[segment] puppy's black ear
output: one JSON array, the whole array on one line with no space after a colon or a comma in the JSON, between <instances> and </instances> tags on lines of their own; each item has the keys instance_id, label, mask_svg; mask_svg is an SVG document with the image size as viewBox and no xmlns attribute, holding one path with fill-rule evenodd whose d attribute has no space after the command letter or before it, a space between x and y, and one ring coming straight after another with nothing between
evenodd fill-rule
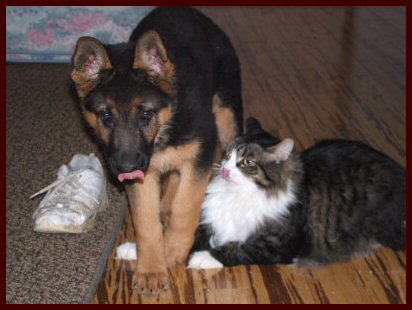
<instances>
[{"instance_id":1,"label":"puppy's black ear","mask_svg":"<svg viewBox=\"0 0 412 310\"><path fill-rule=\"evenodd\" d=\"M102 43L96 39L91 37L82 37L78 39L72 59L72 64L73 68L71 76L75 84L78 95L82 98L86 96L100 81L101 71L113 69L106 50Z\"/></svg>"},{"instance_id":2,"label":"puppy's black ear","mask_svg":"<svg viewBox=\"0 0 412 310\"><path fill-rule=\"evenodd\" d=\"M173 94L173 88L175 77L175 72L174 65L168 56L167 51L159 34L155 30L150 30L146 32L136 41L135 54L133 65L133 69L141 69L145 71L151 81L158 86L164 91L169 94Z\"/></svg>"},{"instance_id":3,"label":"puppy's black ear","mask_svg":"<svg viewBox=\"0 0 412 310\"><path fill-rule=\"evenodd\" d=\"M253 117L249 117L246 121L246 133L244 137L247 142L252 142L260 144L263 147L269 147L274 145L278 143L279 142L278 138L277 138L262 128L260 123L257 119Z\"/></svg>"}]
</instances>

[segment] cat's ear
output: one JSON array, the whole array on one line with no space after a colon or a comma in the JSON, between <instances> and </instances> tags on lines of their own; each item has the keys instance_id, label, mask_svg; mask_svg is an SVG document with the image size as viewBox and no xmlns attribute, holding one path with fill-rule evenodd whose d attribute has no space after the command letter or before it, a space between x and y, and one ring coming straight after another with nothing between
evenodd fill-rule
<instances>
[{"instance_id":1,"label":"cat's ear","mask_svg":"<svg viewBox=\"0 0 412 310\"><path fill-rule=\"evenodd\" d=\"M246 119L246 133L251 134L255 134L253 133L259 132L263 130L260 123L257 119L253 117L250 117Z\"/></svg>"},{"instance_id":2,"label":"cat's ear","mask_svg":"<svg viewBox=\"0 0 412 310\"><path fill-rule=\"evenodd\" d=\"M170 95L173 90L173 86L175 78L175 74L174 65L168 57L167 51L159 34L153 30L149 30L140 37L136 43L134 60L133 65L133 69L140 69L144 70L152 82L160 87L164 91Z\"/></svg>"},{"instance_id":3,"label":"cat's ear","mask_svg":"<svg viewBox=\"0 0 412 310\"><path fill-rule=\"evenodd\" d=\"M294 142L293 140L289 138L285 138L279 143L274 146L267 149L267 151L269 151L270 156L269 154L270 159L276 161L276 163L279 163L288 159L291 154L294 147Z\"/></svg>"},{"instance_id":4,"label":"cat's ear","mask_svg":"<svg viewBox=\"0 0 412 310\"><path fill-rule=\"evenodd\" d=\"M257 119L253 117L249 117L246 121L246 135L245 135L249 140L261 145L261 146L265 147L269 147L274 145L279 142L279 140L268 132L263 129L260 123Z\"/></svg>"},{"instance_id":5,"label":"cat's ear","mask_svg":"<svg viewBox=\"0 0 412 310\"><path fill-rule=\"evenodd\" d=\"M85 36L78 39L72 59L72 65L73 69L71 75L72 79L74 82L78 93L81 98L85 97L98 83L101 77L100 73L104 70L108 70L112 69L112 65L109 59L106 49L101 42L94 38Z\"/></svg>"}]
</instances>

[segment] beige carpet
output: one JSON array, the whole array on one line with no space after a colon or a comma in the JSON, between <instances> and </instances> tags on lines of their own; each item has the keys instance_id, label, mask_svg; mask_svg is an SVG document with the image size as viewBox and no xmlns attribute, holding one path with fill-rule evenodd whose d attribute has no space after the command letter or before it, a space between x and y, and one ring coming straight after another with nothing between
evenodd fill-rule
<instances>
[{"instance_id":1,"label":"beige carpet","mask_svg":"<svg viewBox=\"0 0 412 310\"><path fill-rule=\"evenodd\" d=\"M6 124L7 128L6 151L6 303L74 303L91 302L97 284L124 217L126 202L123 194L111 184L108 185L110 205L105 211L98 213L94 229L88 233L79 235L57 234L42 234L33 232L31 216L43 197L29 200L29 196L55 180L57 170L61 164L68 163L75 153L96 153L101 157L97 147L84 129L76 103L70 90L70 65L56 64L7 64L6 107Z\"/></svg>"}]
</instances>

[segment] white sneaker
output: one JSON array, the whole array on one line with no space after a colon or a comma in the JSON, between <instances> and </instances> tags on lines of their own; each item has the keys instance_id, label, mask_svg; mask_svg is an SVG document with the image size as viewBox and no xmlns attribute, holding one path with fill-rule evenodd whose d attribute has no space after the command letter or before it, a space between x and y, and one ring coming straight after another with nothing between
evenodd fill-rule
<instances>
[{"instance_id":1,"label":"white sneaker","mask_svg":"<svg viewBox=\"0 0 412 310\"><path fill-rule=\"evenodd\" d=\"M97 157L93 153L88 156L81 154L75 154L68 165L63 165L59 168L56 181L30 197L31 199L47 191L45 198L41 201L39 206L33 214L34 224L34 230L38 232L59 233L81 233L89 230L93 227L94 221L98 208L102 209L107 205L106 182L103 169Z\"/></svg>"}]
</instances>

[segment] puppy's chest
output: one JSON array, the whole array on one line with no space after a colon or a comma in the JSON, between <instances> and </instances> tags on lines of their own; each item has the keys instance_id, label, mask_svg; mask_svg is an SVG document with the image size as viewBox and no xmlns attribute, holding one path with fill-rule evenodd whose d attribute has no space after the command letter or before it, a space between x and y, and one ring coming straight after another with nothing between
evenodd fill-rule
<instances>
[{"instance_id":1,"label":"puppy's chest","mask_svg":"<svg viewBox=\"0 0 412 310\"><path fill-rule=\"evenodd\" d=\"M198 156L200 143L195 140L180 146L169 146L155 152L151 159L150 166L155 169L162 173L165 173L169 171L175 170L179 171L182 167L191 166L194 162Z\"/></svg>"}]
</instances>

